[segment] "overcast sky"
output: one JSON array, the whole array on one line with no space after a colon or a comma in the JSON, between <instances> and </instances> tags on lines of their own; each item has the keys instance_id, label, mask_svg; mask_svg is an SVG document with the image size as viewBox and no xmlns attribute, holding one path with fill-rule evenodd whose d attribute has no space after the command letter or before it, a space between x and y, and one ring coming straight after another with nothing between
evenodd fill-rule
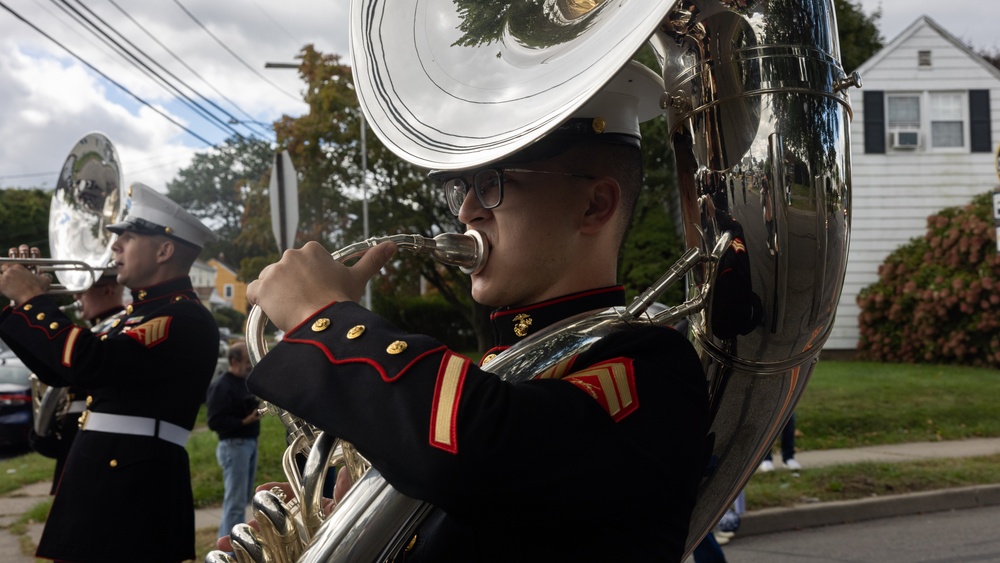
<instances>
[{"instance_id":1,"label":"overcast sky","mask_svg":"<svg viewBox=\"0 0 1000 563\"><path fill-rule=\"evenodd\" d=\"M80 3L42 0L0 0L0 187L25 186L54 187L56 173L74 143L91 130L105 133L119 150L125 185L139 181L161 190L194 155L231 134L185 108L175 95L159 87L90 33L66 5L71 5L92 21L103 20L128 41L240 121L270 123L285 114L297 117L307 109L300 97L303 84L294 70L264 68L265 62L291 62L304 44L313 43L321 52L341 54L347 62L348 0L92 0L82 3L94 13L85 12ZM929 16L958 37L982 49L999 47L995 2L987 0L861 0L866 13L882 7L881 29L888 42L922 14ZM141 98L193 131L201 140L156 113L102 77L8 11L4 5ZM266 126L249 124L260 134L268 133ZM235 125L242 134L249 134L247 126Z\"/></svg>"}]
</instances>

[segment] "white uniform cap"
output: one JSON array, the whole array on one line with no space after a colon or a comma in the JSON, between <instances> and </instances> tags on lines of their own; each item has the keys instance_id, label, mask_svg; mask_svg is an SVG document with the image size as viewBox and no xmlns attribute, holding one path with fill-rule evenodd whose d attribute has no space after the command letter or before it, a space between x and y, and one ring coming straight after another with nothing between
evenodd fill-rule
<instances>
[{"instance_id":1,"label":"white uniform cap","mask_svg":"<svg viewBox=\"0 0 1000 563\"><path fill-rule=\"evenodd\" d=\"M121 222L105 227L110 231L117 234L127 231L148 235L162 235L202 249L206 243L218 240L217 236L198 219L164 195L141 183L133 183L129 188L128 196L125 202L125 217Z\"/></svg>"},{"instance_id":2,"label":"white uniform cap","mask_svg":"<svg viewBox=\"0 0 1000 563\"><path fill-rule=\"evenodd\" d=\"M577 119L593 119L592 127L597 134L621 134L640 139L639 124L662 114L663 110L660 106L660 99L664 91L662 80L657 74L647 67L635 61L630 61L596 94L572 114L571 121Z\"/></svg>"}]
</instances>

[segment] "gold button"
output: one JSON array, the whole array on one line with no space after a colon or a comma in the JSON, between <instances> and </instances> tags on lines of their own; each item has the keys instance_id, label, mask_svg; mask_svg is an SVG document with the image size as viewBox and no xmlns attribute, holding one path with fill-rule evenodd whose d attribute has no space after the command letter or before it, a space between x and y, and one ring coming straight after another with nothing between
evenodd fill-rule
<instances>
[{"instance_id":1,"label":"gold button","mask_svg":"<svg viewBox=\"0 0 1000 563\"><path fill-rule=\"evenodd\" d=\"M118 318L113 321L111 326L113 327L117 327L121 322L121 320L122 319Z\"/></svg>"},{"instance_id":2,"label":"gold button","mask_svg":"<svg viewBox=\"0 0 1000 563\"><path fill-rule=\"evenodd\" d=\"M126 307L126 313L130 315L133 311L133 307L131 304Z\"/></svg>"},{"instance_id":3,"label":"gold button","mask_svg":"<svg viewBox=\"0 0 1000 563\"><path fill-rule=\"evenodd\" d=\"M330 325L330 320L327 318L320 318L315 321L312 325L311 330L314 332L320 332L326 330Z\"/></svg>"},{"instance_id":4,"label":"gold button","mask_svg":"<svg viewBox=\"0 0 1000 563\"><path fill-rule=\"evenodd\" d=\"M54 322L50 323L49 327L51 330L55 330L59 327L59 323L57 322Z\"/></svg>"},{"instance_id":5,"label":"gold button","mask_svg":"<svg viewBox=\"0 0 1000 563\"><path fill-rule=\"evenodd\" d=\"M592 122L592 128L595 132L600 134L604 132L606 128L606 124L605 120L601 117L595 117Z\"/></svg>"},{"instance_id":6,"label":"gold button","mask_svg":"<svg viewBox=\"0 0 1000 563\"><path fill-rule=\"evenodd\" d=\"M145 299L145 298L147 294L146 290L140 290L137 296L140 301Z\"/></svg>"},{"instance_id":7,"label":"gold button","mask_svg":"<svg viewBox=\"0 0 1000 563\"><path fill-rule=\"evenodd\" d=\"M349 330L347 334L347 339L355 339L359 337L364 333L366 329L364 325L356 325Z\"/></svg>"},{"instance_id":8,"label":"gold button","mask_svg":"<svg viewBox=\"0 0 1000 563\"><path fill-rule=\"evenodd\" d=\"M46 317L45 313L39 313L36 317L36 319L40 321L45 319Z\"/></svg>"},{"instance_id":9,"label":"gold button","mask_svg":"<svg viewBox=\"0 0 1000 563\"><path fill-rule=\"evenodd\" d=\"M100 337L101 342L102 341L104 341L109 337L107 336L109 335L105 334Z\"/></svg>"},{"instance_id":10,"label":"gold button","mask_svg":"<svg viewBox=\"0 0 1000 563\"><path fill-rule=\"evenodd\" d=\"M30 311L33 307L33 305L31 304L25 304L23 308L26 311Z\"/></svg>"},{"instance_id":11,"label":"gold button","mask_svg":"<svg viewBox=\"0 0 1000 563\"><path fill-rule=\"evenodd\" d=\"M89 410L85 410L78 419L78 429L85 429L89 416L90 412Z\"/></svg>"},{"instance_id":12,"label":"gold button","mask_svg":"<svg viewBox=\"0 0 1000 563\"><path fill-rule=\"evenodd\" d=\"M118 463L116 459L112 459L111 461L110 459L109 465L112 469L113 468L117 467Z\"/></svg>"},{"instance_id":13,"label":"gold button","mask_svg":"<svg viewBox=\"0 0 1000 563\"><path fill-rule=\"evenodd\" d=\"M177 295L174 299L175 302L183 299L183 296Z\"/></svg>"},{"instance_id":14,"label":"gold button","mask_svg":"<svg viewBox=\"0 0 1000 563\"><path fill-rule=\"evenodd\" d=\"M165 227L165 233L169 234L173 232L171 228L169 227Z\"/></svg>"},{"instance_id":15,"label":"gold button","mask_svg":"<svg viewBox=\"0 0 1000 563\"><path fill-rule=\"evenodd\" d=\"M86 404L88 407L91 406L91 405L93 401L93 397L88 395L88 396L86 399Z\"/></svg>"},{"instance_id":16,"label":"gold button","mask_svg":"<svg viewBox=\"0 0 1000 563\"><path fill-rule=\"evenodd\" d=\"M397 340L392 343L388 346L386 350L389 354L393 355L397 355L405 351L407 347L407 343L403 341Z\"/></svg>"},{"instance_id":17,"label":"gold button","mask_svg":"<svg viewBox=\"0 0 1000 563\"><path fill-rule=\"evenodd\" d=\"M493 353L486 355L482 360L481 365L485 365L490 362L497 357L497 353Z\"/></svg>"}]
</instances>

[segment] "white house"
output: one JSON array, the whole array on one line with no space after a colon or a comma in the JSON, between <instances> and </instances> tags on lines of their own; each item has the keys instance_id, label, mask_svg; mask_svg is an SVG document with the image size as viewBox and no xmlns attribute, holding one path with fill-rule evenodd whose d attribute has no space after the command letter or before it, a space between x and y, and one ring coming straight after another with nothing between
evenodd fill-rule
<instances>
[{"instance_id":1,"label":"white house","mask_svg":"<svg viewBox=\"0 0 1000 563\"><path fill-rule=\"evenodd\" d=\"M878 267L894 249L926 233L926 217L946 207L963 205L996 185L995 143L1000 139L1000 72L928 17L922 16L858 69L863 79L863 90L853 95L852 150L852 230L845 285L832 332L825 350L855 350L859 337L857 296L860 290L878 280Z\"/></svg>"}]
</instances>

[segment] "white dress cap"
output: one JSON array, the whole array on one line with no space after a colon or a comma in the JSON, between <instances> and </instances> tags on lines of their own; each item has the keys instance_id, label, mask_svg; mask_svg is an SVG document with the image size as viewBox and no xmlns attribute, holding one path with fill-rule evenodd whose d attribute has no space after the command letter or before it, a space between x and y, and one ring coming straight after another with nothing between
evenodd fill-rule
<instances>
[{"instance_id":1,"label":"white dress cap","mask_svg":"<svg viewBox=\"0 0 1000 563\"><path fill-rule=\"evenodd\" d=\"M125 218L120 222L106 227L109 231L119 234L126 231L149 235L163 235L202 249L206 243L218 240L216 234L195 217L164 195L141 183L133 183L129 188L128 196L125 202Z\"/></svg>"}]
</instances>

